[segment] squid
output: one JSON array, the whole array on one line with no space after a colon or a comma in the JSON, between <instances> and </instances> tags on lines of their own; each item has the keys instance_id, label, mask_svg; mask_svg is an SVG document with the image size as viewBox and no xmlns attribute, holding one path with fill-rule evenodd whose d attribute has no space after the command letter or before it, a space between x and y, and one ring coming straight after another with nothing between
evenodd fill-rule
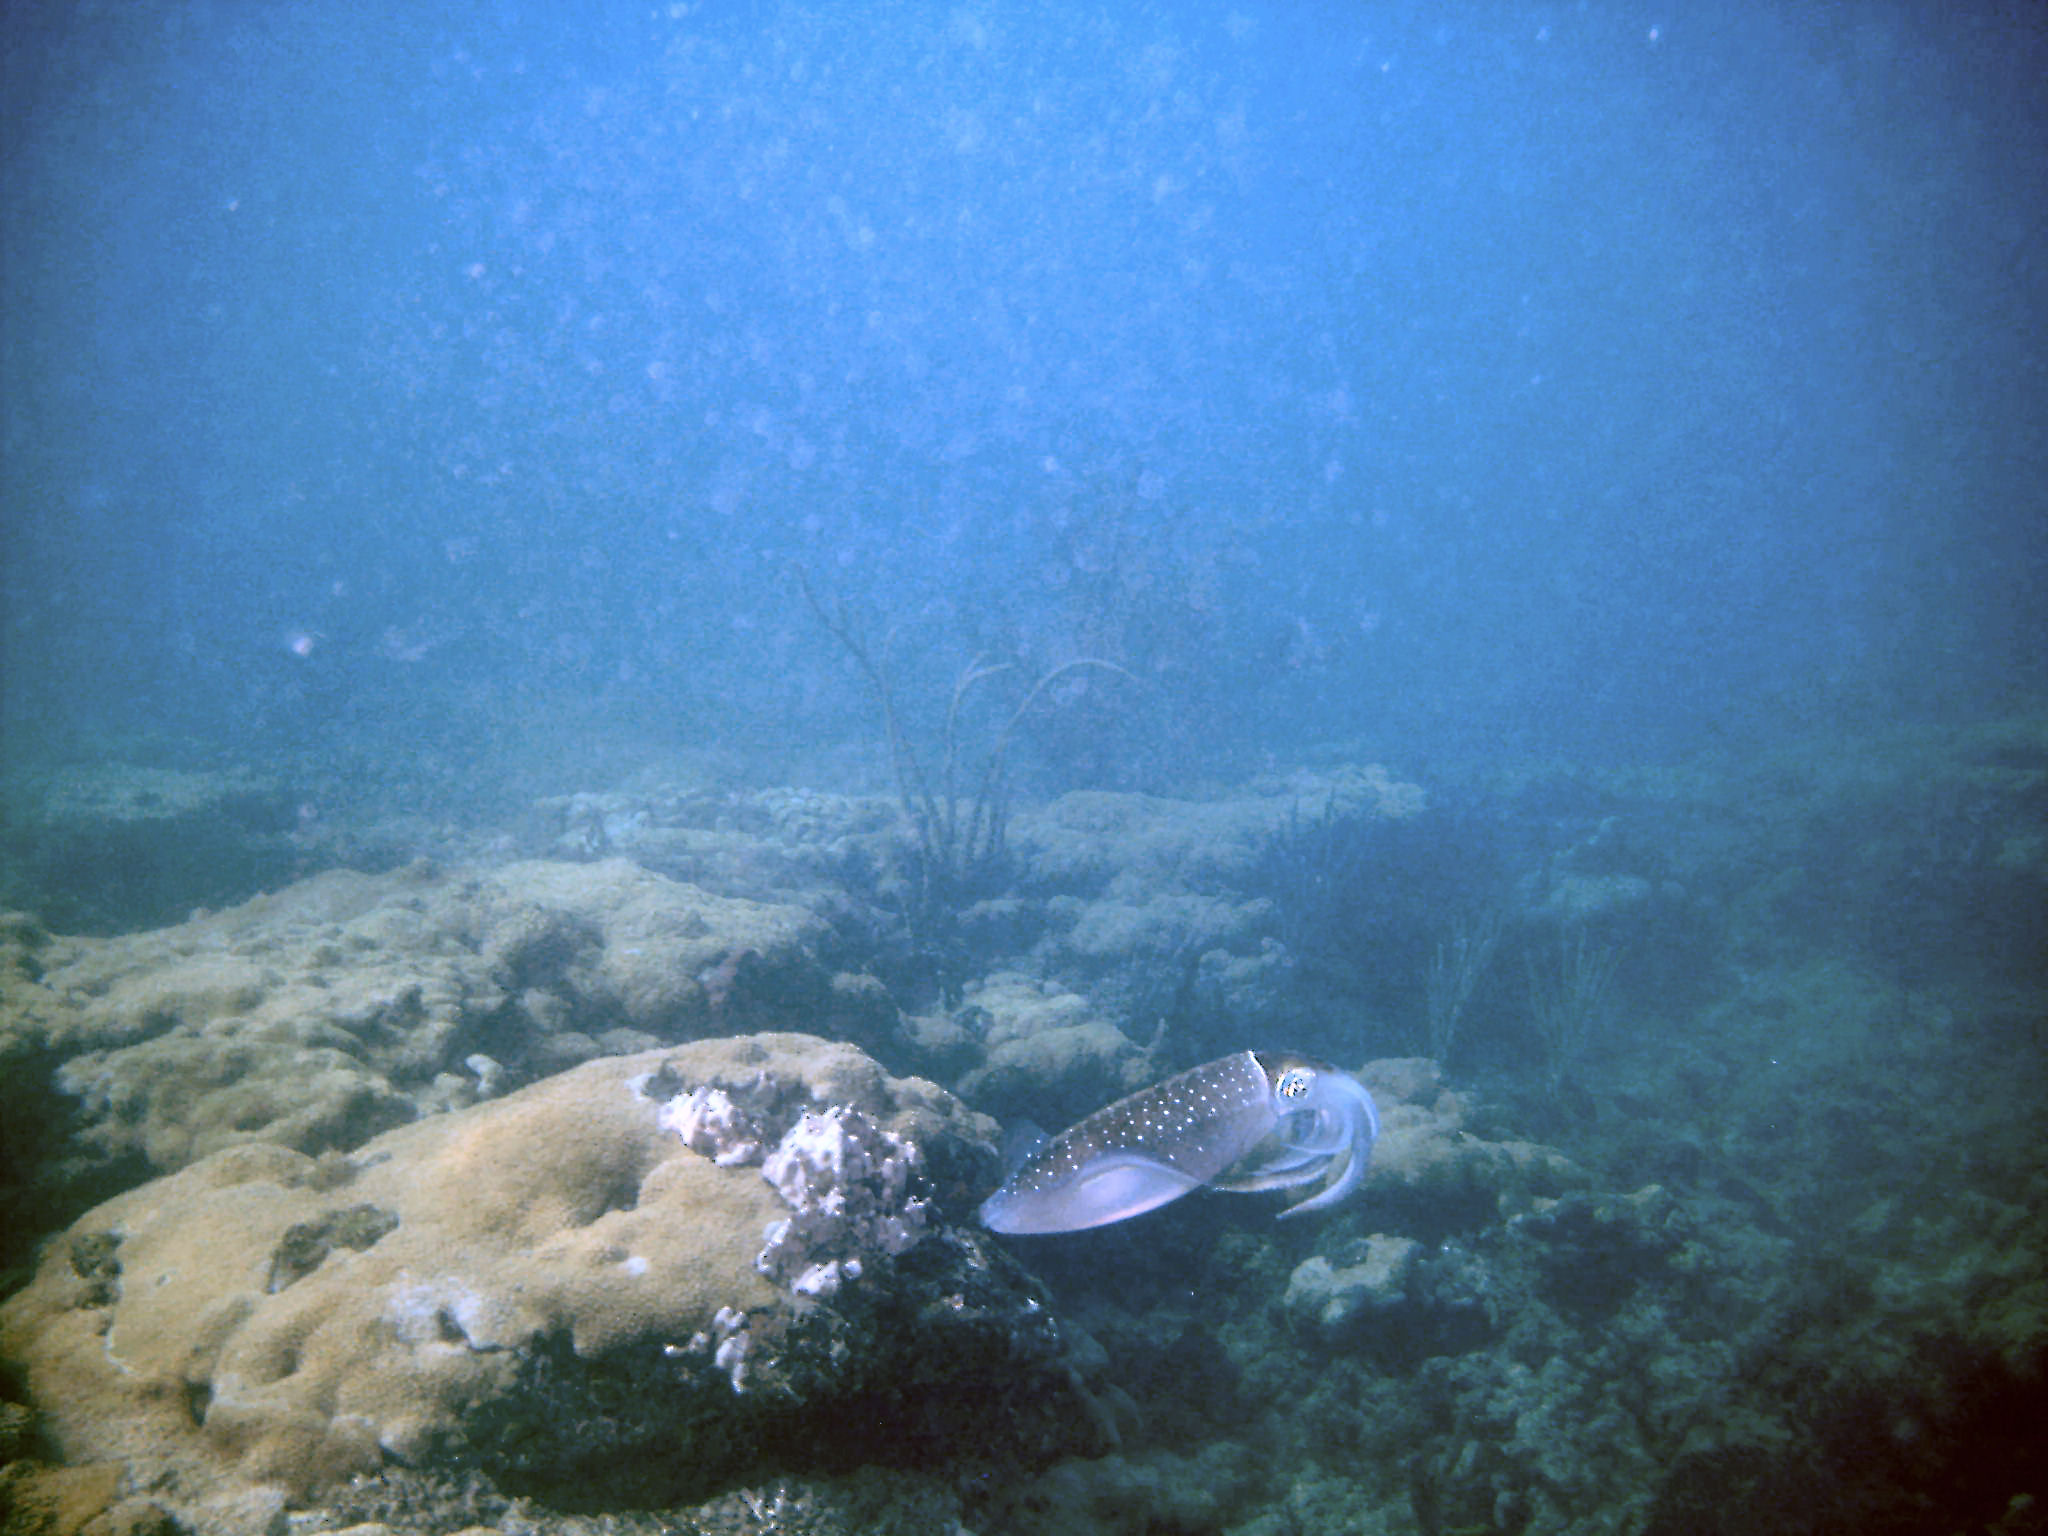
<instances>
[{"instance_id":1,"label":"squid","mask_svg":"<svg viewBox=\"0 0 2048 1536\"><path fill-rule=\"evenodd\" d=\"M1326 1063L1292 1054L1245 1050L1183 1072L1099 1110L1033 1151L979 1208L983 1225L1000 1234L1049 1234L1089 1229L1139 1216L1201 1187L1240 1192L1281 1189L1322 1181L1321 1188L1278 1213L1284 1218L1334 1206L1362 1182L1379 1129L1375 1103L1362 1083Z\"/></svg>"}]
</instances>

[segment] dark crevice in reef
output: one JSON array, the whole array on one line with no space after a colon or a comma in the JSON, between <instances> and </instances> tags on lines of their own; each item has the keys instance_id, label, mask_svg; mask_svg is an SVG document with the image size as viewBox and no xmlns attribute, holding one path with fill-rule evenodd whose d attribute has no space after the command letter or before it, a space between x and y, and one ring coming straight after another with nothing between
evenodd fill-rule
<instances>
[{"instance_id":1,"label":"dark crevice in reef","mask_svg":"<svg viewBox=\"0 0 2048 1536\"><path fill-rule=\"evenodd\" d=\"M1671 1470L1644 1536L1949 1536L1961 1530L2032 1536L2048 1531L2048 1507L2039 1502L2048 1484L2048 1343L2023 1362L1971 1356L1960 1344L1944 1343L1926 1351L1910 1389L1868 1387L1813 1404L1812 1437L1803 1448L1775 1459L1757 1450L1722 1449L1684 1458Z\"/></svg>"}]
</instances>

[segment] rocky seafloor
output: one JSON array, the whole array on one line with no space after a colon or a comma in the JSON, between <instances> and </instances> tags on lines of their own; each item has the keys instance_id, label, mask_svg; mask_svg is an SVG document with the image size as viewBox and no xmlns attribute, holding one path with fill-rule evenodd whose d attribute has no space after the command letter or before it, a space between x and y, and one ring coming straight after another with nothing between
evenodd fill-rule
<instances>
[{"instance_id":1,"label":"rocky seafloor","mask_svg":"<svg viewBox=\"0 0 2048 1536\"><path fill-rule=\"evenodd\" d=\"M0 923L1 1513L15 1531L1140 1533L2013 1532L2048 1530L2048 1180L2042 1091L2048 1034L2048 733L2018 721L1987 731L1627 774L1555 766L1416 786L1379 767L1330 763L1181 798L1089 791L1018 806L972 860L939 846L893 798L659 781L546 799L503 826L313 825L255 775L78 774L48 768L11 795L9 913ZM1246 1047L1300 1049L1356 1072L1378 1099L1383 1130L1365 1188L1335 1211L1277 1224L1273 1196L1199 1193L1130 1223L1056 1237L1001 1239L976 1223L1007 1122L1062 1124L1181 1068Z\"/></svg>"}]
</instances>

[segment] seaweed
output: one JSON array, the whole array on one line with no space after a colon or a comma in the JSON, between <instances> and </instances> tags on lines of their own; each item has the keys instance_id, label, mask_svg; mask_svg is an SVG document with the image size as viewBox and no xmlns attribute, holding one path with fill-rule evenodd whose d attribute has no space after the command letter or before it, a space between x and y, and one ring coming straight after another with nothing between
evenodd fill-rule
<instances>
[{"instance_id":1,"label":"seaweed","mask_svg":"<svg viewBox=\"0 0 2048 1536\"><path fill-rule=\"evenodd\" d=\"M1061 683L1087 671L1104 671L1136 683L1130 671L1102 657L1079 657L1054 666L1026 684L975 762L967 707L987 683L1022 676L1019 662L978 654L956 676L944 716L934 768L905 732L897 693L888 662L888 640L876 645L842 599L826 603L801 567L796 573L805 599L827 631L849 655L875 695L899 803L913 836L907 859L912 888L904 917L918 941L943 945L953 937L953 917L961 907L1006 889L1015 878L1006 843L1010 813L1009 757L1019 729Z\"/></svg>"}]
</instances>

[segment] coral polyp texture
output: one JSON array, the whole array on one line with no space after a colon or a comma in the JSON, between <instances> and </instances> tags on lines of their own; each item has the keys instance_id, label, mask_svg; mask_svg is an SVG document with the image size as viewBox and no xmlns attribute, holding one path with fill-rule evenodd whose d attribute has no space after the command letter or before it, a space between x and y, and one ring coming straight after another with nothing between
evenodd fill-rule
<instances>
[{"instance_id":1,"label":"coral polyp texture","mask_svg":"<svg viewBox=\"0 0 2048 1536\"><path fill-rule=\"evenodd\" d=\"M1041 1298L1023 1273L940 1216L920 1191L924 1165L980 1159L990 1126L931 1083L890 1077L856 1049L807 1036L770 1033L591 1062L502 1099L388 1131L346 1157L259 1143L226 1148L91 1210L53 1243L34 1281L0 1309L0 1348L19 1365L47 1436L73 1465L120 1459L166 1510L206 1531L267 1531L281 1509L391 1467L483 1469L504 1489L573 1504L594 1474L629 1502L701 1496L766 1444L807 1446L822 1459L886 1433L856 1407L882 1390L923 1427L989 1435L993 1380L1040 1384L1025 1439L1058 1445L1063 1433L1049 1415L1077 1390ZM746 1106L744 1131L686 1111L718 1100Z\"/></svg>"},{"instance_id":2,"label":"coral polyp texture","mask_svg":"<svg viewBox=\"0 0 2048 1536\"><path fill-rule=\"evenodd\" d=\"M377 1132L597 1057L778 1023L799 1007L822 1019L832 1011L832 979L815 958L823 924L800 909L721 896L614 859L586 864L519 862L480 872L419 865L377 877L337 871L169 928L105 940L40 936L23 964L0 972L0 1067L9 1067L9 1088L30 1097L30 1069L56 1062L55 1085L77 1102L75 1163L173 1169L222 1147L261 1140L313 1153L356 1145Z\"/></svg>"}]
</instances>

